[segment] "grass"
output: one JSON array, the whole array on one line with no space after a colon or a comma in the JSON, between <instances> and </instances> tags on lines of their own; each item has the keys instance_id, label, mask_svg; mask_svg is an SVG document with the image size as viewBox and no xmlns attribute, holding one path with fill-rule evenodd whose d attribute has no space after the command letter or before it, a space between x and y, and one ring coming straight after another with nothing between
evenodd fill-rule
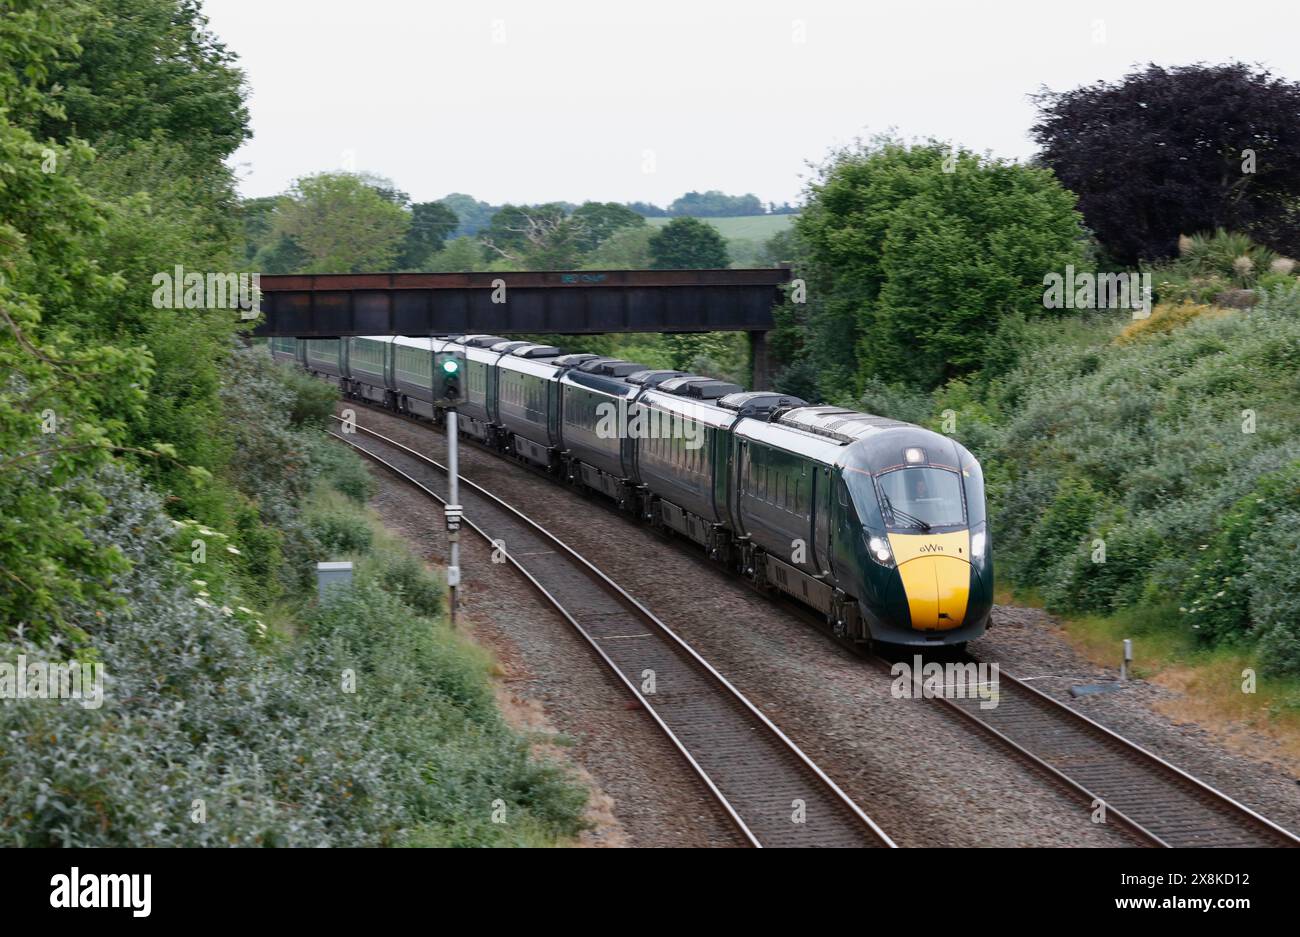
<instances>
[{"instance_id":1,"label":"grass","mask_svg":"<svg viewBox=\"0 0 1300 937\"><path fill-rule=\"evenodd\" d=\"M484 845L542 848L575 846L577 833L586 825L582 808L587 794L560 759L551 757L545 743L558 744L555 738L509 728L497 694L502 669L491 653L464 633L450 629L445 612L445 582L440 574L428 568L402 536L386 528L373 508L336 488L337 476L318 481L304 507L305 515L336 517L367 528L371 534L365 546L330 558L353 560L356 584L372 583L419 615L361 639L366 646L378 642L383 649L374 672L361 672L366 683L394 678L399 686L431 682L451 689L461 711L445 705L443 698L402 690L415 708L380 701L370 718L382 721L387 735L418 752L421 743L428 747L428 772L455 774L449 781L431 775L428 790L409 791L411 799L437 801L424 809L423 820L405 832L400 844L417 847ZM507 826L482 822L486 791L495 792L498 786L510 802ZM531 752L526 764L512 755L506 736L516 737ZM414 637L401 631L414 625L421 633ZM419 662L391 662L409 654ZM357 653L363 666L367 655Z\"/></svg>"},{"instance_id":2,"label":"grass","mask_svg":"<svg viewBox=\"0 0 1300 937\"><path fill-rule=\"evenodd\" d=\"M787 229L798 215L791 214L769 215L725 217L708 217L698 219L715 226L726 240L765 240ZM661 227L674 219L667 217L653 217L646 220L653 226Z\"/></svg>"}]
</instances>

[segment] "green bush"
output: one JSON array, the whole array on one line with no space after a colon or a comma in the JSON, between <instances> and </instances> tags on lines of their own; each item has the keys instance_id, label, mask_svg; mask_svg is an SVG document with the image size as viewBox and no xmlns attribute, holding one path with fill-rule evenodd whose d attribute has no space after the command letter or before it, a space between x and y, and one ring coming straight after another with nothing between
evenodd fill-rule
<instances>
[{"instance_id":1,"label":"green bush","mask_svg":"<svg viewBox=\"0 0 1300 937\"><path fill-rule=\"evenodd\" d=\"M386 550L374 556L375 579L387 590L398 597L420 614L432 617L441 613L444 607L442 584L424 566L418 559L406 551Z\"/></svg>"},{"instance_id":2,"label":"green bush","mask_svg":"<svg viewBox=\"0 0 1300 937\"><path fill-rule=\"evenodd\" d=\"M339 392L336 386L311 377L297 367L282 361L275 369L275 377L289 393L288 412L290 421L294 427L313 426L327 429L331 424L335 405L339 398Z\"/></svg>"},{"instance_id":3,"label":"green bush","mask_svg":"<svg viewBox=\"0 0 1300 937\"><path fill-rule=\"evenodd\" d=\"M375 494L376 486L363 458L345 445L324 436L318 436L311 445L311 460L317 477L322 479L358 504L366 503Z\"/></svg>"},{"instance_id":4,"label":"green bush","mask_svg":"<svg viewBox=\"0 0 1300 937\"><path fill-rule=\"evenodd\" d=\"M111 584L123 605L97 613L86 606L66 610L93 635L88 654L106 667L106 700L98 709L83 709L79 701L0 701L0 844L11 846L368 846L430 844L475 846L547 844L582 829L585 794L556 767L530 758L528 742L504 725L492 701L485 656L441 625L424 618L367 576L316 610L303 636L284 649L250 636L237 613L196 597L167 551L174 530L155 497L126 472L111 468L95 480L114 507L86 531L94 543L116 543L134 565ZM0 641L0 659L60 660L50 649L21 641ZM498 803L507 822L492 822Z\"/></svg>"},{"instance_id":5,"label":"green bush","mask_svg":"<svg viewBox=\"0 0 1300 937\"><path fill-rule=\"evenodd\" d=\"M1300 460L1260 478L1252 491L1243 497L1223 516L1217 535L1205 547L1184 592L1184 612L1199 638L1211 644L1258 642L1259 651L1268 668L1280 672L1300 673L1300 506Z\"/></svg>"},{"instance_id":6,"label":"green bush","mask_svg":"<svg viewBox=\"0 0 1300 937\"><path fill-rule=\"evenodd\" d=\"M1299 620L1290 610L1295 549L1283 518L1300 509L1300 497L1292 496L1300 439L1300 298L1283 290L1267 296L1258 308L1220 317L1198 316L1167 332L1152 332L1121 346L1113 341L1128 320L1118 317L1036 326L1018 368L993 382L983 401L957 400L958 428L972 423L985 438L974 450L985 462L1000 568L1014 584L1039 591L1054 608L1110 614L1125 608L1153 608L1181 596L1186 627L1207 643L1242 642L1269 649L1267 666L1300 671L1300 659L1289 656ZM1106 563L1093 563L1092 540L1105 540ZM1057 332L1057 341L1039 341L1043 332Z\"/></svg>"},{"instance_id":7,"label":"green bush","mask_svg":"<svg viewBox=\"0 0 1300 937\"><path fill-rule=\"evenodd\" d=\"M363 554L370 550L374 534L364 517L338 511L330 511L318 514L310 518L308 525L313 536L330 555Z\"/></svg>"}]
</instances>

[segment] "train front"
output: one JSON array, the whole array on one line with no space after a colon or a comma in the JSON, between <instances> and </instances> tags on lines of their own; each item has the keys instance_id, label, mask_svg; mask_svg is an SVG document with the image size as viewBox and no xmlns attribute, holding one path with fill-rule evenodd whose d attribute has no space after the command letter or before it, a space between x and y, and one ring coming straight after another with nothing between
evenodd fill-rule
<instances>
[{"instance_id":1,"label":"train front","mask_svg":"<svg viewBox=\"0 0 1300 937\"><path fill-rule=\"evenodd\" d=\"M856 572L861 576L860 607L872 640L899 645L960 645L985 632L993 603L993 561L987 522L983 474L978 462L967 449L948 437L914 426L897 426L868 435L849 446L839 466L858 523L849 522L847 534L852 543Z\"/></svg>"}]
</instances>

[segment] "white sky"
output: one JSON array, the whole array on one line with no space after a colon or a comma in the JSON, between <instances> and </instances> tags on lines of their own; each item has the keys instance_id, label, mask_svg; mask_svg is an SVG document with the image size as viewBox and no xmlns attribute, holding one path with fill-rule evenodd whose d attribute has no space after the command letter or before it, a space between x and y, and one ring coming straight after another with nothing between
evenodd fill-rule
<instances>
[{"instance_id":1,"label":"white sky","mask_svg":"<svg viewBox=\"0 0 1300 937\"><path fill-rule=\"evenodd\" d=\"M1205 0L1106 2L926 2L875 4L854 0L694 0L478 2L474 0L205 0L212 28L238 55L250 79L253 138L234 157L246 196L274 195L302 174L344 168L381 173L421 202L459 190L491 203L602 200L667 202L689 190L717 189L779 202L798 199L807 162L859 136L894 128L907 137L935 136L1005 157L1028 157L1034 109L1026 97L1044 84L1057 91L1125 74L1134 63L1260 62L1289 80L1300 80L1300 3Z\"/></svg>"}]
</instances>

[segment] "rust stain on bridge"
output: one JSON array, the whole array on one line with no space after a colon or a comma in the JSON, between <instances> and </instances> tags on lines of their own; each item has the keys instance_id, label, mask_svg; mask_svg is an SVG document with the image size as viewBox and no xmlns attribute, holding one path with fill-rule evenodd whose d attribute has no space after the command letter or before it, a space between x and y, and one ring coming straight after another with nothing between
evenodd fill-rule
<instances>
[{"instance_id":1,"label":"rust stain on bridge","mask_svg":"<svg viewBox=\"0 0 1300 937\"><path fill-rule=\"evenodd\" d=\"M392 334L517 333L687 332L733 330L763 332L773 328L772 306L784 299L779 288L790 280L789 268L756 269L564 271L544 272L263 275L260 279L263 319L253 332L260 336L325 337Z\"/></svg>"}]
</instances>

